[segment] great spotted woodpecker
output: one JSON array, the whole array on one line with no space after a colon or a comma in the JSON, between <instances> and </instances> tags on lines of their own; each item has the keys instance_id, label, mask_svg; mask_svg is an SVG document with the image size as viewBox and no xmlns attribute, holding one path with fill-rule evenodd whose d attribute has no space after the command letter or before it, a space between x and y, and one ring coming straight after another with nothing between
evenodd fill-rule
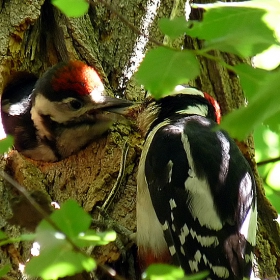
<instances>
[{"instance_id":1,"label":"great spotted woodpecker","mask_svg":"<svg viewBox=\"0 0 280 280\"><path fill-rule=\"evenodd\" d=\"M98 75L94 69L86 65L80 61L71 61L67 63L63 62L58 64L51 68L38 80L33 74L18 73L14 79L6 86L3 92L1 104L1 116L5 132L14 136L14 145L16 149L24 155L33 159L52 162L63 159L77 152L87 145L89 142L103 134L118 117L115 113L122 114L125 108L133 104L129 101L110 97L105 95L104 87Z\"/></svg>"},{"instance_id":2,"label":"great spotted woodpecker","mask_svg":"<svg viewBox=\"0 0 280 280\"><path fill-rule=\"evenodd\" d=\"M139 126L146 136L140 162L137 180L137 241L140 264L146 266L155 262L170 262L183 268L186 274L190 274L203 271L209 271L208 279L249 279L252 270L253 250L256 240L256 193L254 177L249 165L234 142L225 131L215 128L220 119L220 112L218 104L211 96L196 89L182 86L177 86L173 93L157 101L151 100L144 111L139 117Z\"/></svg>"}]
</instances>

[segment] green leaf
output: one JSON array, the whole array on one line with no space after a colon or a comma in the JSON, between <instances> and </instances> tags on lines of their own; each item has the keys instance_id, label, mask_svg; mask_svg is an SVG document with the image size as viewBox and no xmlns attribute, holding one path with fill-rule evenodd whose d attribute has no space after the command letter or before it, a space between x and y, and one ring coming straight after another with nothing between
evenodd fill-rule
<instances>
[{"instance_id":1,"label":"green leaf","mask_svg":"<svg viewBox=\"0 0 280 280\"><path fill-rule=\"evenodd\" d=\"M73 275L83 271L90 271L96 268L96 262L91 258L87 256L77 252L71 250L71 248L59 247L52 248L42 251L38 257L34 257L26 264L25 271L27 274L33 277L41 277L44 279L56 279L62 277Z\"/></svg>"},{"instance_id":2,"label":"green leaf","mask_svg":"<svg viewBox=\"0 0 280 280\"><path fill-rule=\"evenodd\" d=\"M187 31L187 34L193 37L205 40L205 46L207 50L215 49L236 54L245 57L253 56L265 50L274 44L277 44L273 31L266 24L263 19L266 14L266 10L258 8L245 7L232 5L228 3L224 4L219 3L215 4L195 5L199 7L207 10L206 11L202 22L193 21L193 27Z\"/></svg>"},{"instance_id":3,"label":"green leaf","mask_svg":"<svg viewBox=\"0 0 280 280\"><path fill-rule=\"evenodd\" d=\"M143 84L146 89L150 91L155 98L159 98L172 92L176 85L181 84L188 83L192 79L199 75L199 66L198 62L196 58L192 52L187 50L179 51L164 47L160 47L151 50L147 53L136 74L136 78L140 84Z\"/></svg>"},{"instance_id":4,"label":"green leaf","mask_svg":"<svg viewBox=\"0 0 280 280\"><path fill-rule=\"evenodd\" d=\"M67 239L67 236L77 247L83 247L93 245L104 245L116 239L116 233L112 231L106 232L97 232L89 229L91 218L74 200L68 200L57 210L50 215L51 220L60 228L61 232L59 232L50 224L45 220L42 221L36 229L36 240L40 246L40 255L32 258L30 262L26 266L26 273L35 277L41 277L45 279L55 279L69 275L73 275L84 270L89 271L95 269L96 265L95 261L91 258L79 252L76 252L71 244Z\"/></svg>"},{"instance_id":5,"label":"green leaf","mask_svg":"<svg viewBox=\"0 0 280 280\"><path fill-rule=\"evenodd\" d=\"M95 242L86 242L79 237L83 236L87 236L92 233L89 229L91 218L74 200L68 200L57 210L50 215L50 218L55 222L62 232L59 232L50 225L47 221L43 220L36 229L36 240L40 246L40 255L32 258L26 266L26 273L35 277L41 277L45 279L55 279L69 275L74 275L84 270L89 271L96 268L96 263L92 258L74 250L72 246L68 241L66 235L78 246L90 245L104 242L104 240L108 239L105 234L97 240Z\"/></svg>"},{"instance_id":6,"label":"green leaf","mask_svg":"<svg viewBox=\"0 0 280 280\"><path fill-rule=\"evenodd\" d=\"M244 139L256 126L262 123L272 117L276 114L280 112L279 103L280 105L280 96L279 92L280 84L280 71L270 73L265 77L263 82L263 86L259 88L255 96L251 100L246 108L242 108L233 112L226 116L224 118L221 123L221 127L225 129L230 133L232 137L240 139Z\"/></svg>"},{"instance_id":7,"label":"green leaf","mask_svg":"<svg viewBox=\"0 0 280 280\"><path fill-rule=\"evenodd\" d=\"M50 217L59 227L64 233L70 237L74 237L78 236L81 232L87 231L91 223L91 218L89 214L84 211L82 207L78 205L78 203L73 200L70 199L63 204L59 210L53 212Z\"/></svg>"},{"instance_id":8,"label":"green leaf","mask_svg":"<svg viewBox=\"0 0 280 280\"><path fill-rule=\"evenodd\" d=\"M7 135L5 139L0 140L0 153L2 154L6 152L12 147L13 143L13 137L9 135Z\"/></svg>"},{"instance_id":9,"label":"green leaf","mask_svg":"<svg viewBox=\"0 0 280 280\"><path fill-rule=\"evenodd\" d=\"M158 280L200 280L205 279L205 277L210 273L206 272L203 272L199 273L189 276L184 276L184 272L183 269L172 265L162 264L151 264L147 269L143 275L143 279Z\"/></svg>"},{"instance_id":10,"label":"green leaf","mask_svg":"<svg viewBox=\"0 0 280 280\"><path fill-rule=\"evenodd\" d=\"M271 116L264 121L264 124L268 126L270 130L276 133L278 133L280 130L280 121L279 123L280 117L280 112L277 112L277 113Z\"/></svg>"},{"instance_id":11,"label":"green leaf","mask_svg":"<svg viewBox=\"0 0 280 280\"><path fill-rule=\"evenodd\" d=\"M13 237L9 238L6 234L0 231L0 246L2 246L8 244L24 241L33 241L35 238L35 234L23 234L18 237Z\"/></svg>"},{"instance_id":12,"label":"green leaf","mask_svg":"<svg viewBox=\"0 0 280 280\"><path fill-rule=\"evenodd\" d=\"M5 232L4 232L0 230L0 240L3 239L9 238L8 237Z\"/></svg>"},{"instance_id":13,"label":"green leaf","mask_svg":"<svg viewBox=\"0 0 280 280\"><path fill-rule=\"evenodd\" d=\"M9 264L7 264L0 267L0 278L4 276L10 271L11 267L11 265Z\"/></svg>"},{"instance_id":14,"label":"green leaf","mask_svg":"<svg viewBox=\"0 0 280 280\"><path fill-rule=\"evenodd\" d=\"M145 272L145 276L144 279L157 280L171 280L182 279L184 276L184 272L181 268L169 265L163 264L152 264L154 265L150 265Z\"/></svg>"},{"instance_id":15,"label":"green leaf","mask_svg":"<svg viewBox=\"0 0 280 280\"><path fill-rule=\"evenodd\" d=\"M256 67L268 70L272 70L276 68L280 63L280 46L276 45L272 45L272 46L263 52L259 54L256 55L253 59L253 63Z\"/></svg>"},{"instance_id":16,"label":"green leaf","mask_svg":"<svg viewBox=\"0 0 280 280\"><path fill-rule=\"evenodd\" d=\"M239 78L240 78L240 82L243 90L246 96L249 100L254 97L259 89L259 88L263 86L264 80L269 73L268 71L262 69L254 68L251 66L247 64L241 64L234 66L235 71Z\"/></svg>"},{"instance_id":17,"label":"green leaf","mask_svg":"<svg viewBox=\"0 0 280 280\"><path fill-rule=\"evenodd\" d=\"M74 242L78 240L80 235L88 230L91 223L91 217L73 200L69 200L62 204L60 209L53 212L50 217L56 225L60 228L61 232L57 232L46 220L41 221L36 229L37 241L40 245L42 249L51 247L62 246L70 246L66 240L65 235L67 235Z\"/></svg>"},{"instance_id":18,"label":"green leaf","mask_svg":"<svg viewBox=\"0 0 280 280\"><path fill-rule=\"evenodd\" d=\"M58 8L63 13L67 16L70 17L78 17L82 16L86 13L87 13L89 6L89 2L85 0L51 0L52 4Z\"/></svg>"},{"instance_id":19,"label":"green leaf","mask_svg":"<svg viewBox=\"0 0 280 280\"><path fill-rule=\"evenodd\" d=\"M171 39L175 39L180 36L184 34L185 34L187 28L189 27L190 23L186 21L186 18L184 17L176 17L178 18L171 19L163 18L159 20L159 27L162 32L166 35L170 37Z\"/></svg>"},{"instance_id":20,"label":"green leaf","mask_svg":"<svg viewBox=\"0 0 280 280\"><path fill-rule=\"evenodd\" d=\"M208 278L206 278L209 274L209 272L205 271L203 272L197 273L193 275L189 276L185 276L182 280L203 280Z\"/></svg>"},{"instance_id":21,"label":"green leaf","mask_svg":"<svg viewBox=\"0 0 280 280\"><path fill-rule=\"evenodd\" d=\"M280 162L276 162L278 163L273 164L273 166L267 176L266 183L270 186L275 190L280 191L280 180L279 176L280 168Z\"/></svg>"},{"instance_id":22,"label":"green leaf","mask_svg":"<svg viewBox=\"0 0 280 280\"><path fill-rule=\"evenodd\" d=\"M105 245L115 240L116 238L116 233L115 231L99 232L90 229L82 233L80 233L78 237L74 241L75 244L80 247L94 246L98 246Z\"/></svg>"}]
</instances>

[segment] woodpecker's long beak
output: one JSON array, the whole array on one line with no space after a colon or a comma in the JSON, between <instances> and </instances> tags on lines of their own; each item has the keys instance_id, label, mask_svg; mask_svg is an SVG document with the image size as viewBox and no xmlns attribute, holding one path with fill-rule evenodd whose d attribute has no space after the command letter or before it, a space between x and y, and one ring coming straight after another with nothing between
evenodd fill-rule
<instances>
[{"instance_id":1,"label":"woodpecker's long beak","mask_svg":"<svg viewBox=\"0 0 280 280\"><path fill-rule=\"evenodd\" d=\"M96 108L101 110L115 113L123 115L125 115L129 113L129 108L136 105L135 104L135 103L131 101L123 99L116 98L108 96L104 96L100 102L98 102L98 104Z\"/></svg>"}]
</instances>

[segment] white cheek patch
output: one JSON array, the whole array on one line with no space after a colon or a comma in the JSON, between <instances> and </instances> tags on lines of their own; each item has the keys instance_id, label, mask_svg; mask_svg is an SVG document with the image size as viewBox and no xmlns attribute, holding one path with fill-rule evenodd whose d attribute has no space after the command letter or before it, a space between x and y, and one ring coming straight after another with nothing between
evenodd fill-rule
<instances>
[{"instance_id":1,"label":"white cheek patch","mask_svg":"<svg viewBox=\"0 0 280 280\"><path fill-rule=\"evenodd\" d=\"M35 98L34 104L31 111L33 121L35 122L35 120L39 115L43 115L50 116L50 118L54 121L58 123L64 123L72 119L73 119L77 118L85 113L90 109L92 109L88 106L85 106L78 110L72 110L68 107L68 103L74 99L72 98L67 98L61 101L51 101L49 100L41 94L38 94Z\"/></svg>"},{"instance_id":2,"label":"white cheek patch","mask_svg":"<svg viewBox=\"0 0 280 280\"><path fill-rule=\"evenodd\" d=\"M36 108L37 107L32 107L31 112L31 118L33 121L35 126L38 131L38 134L40 138L48 137L46 138L51 139L51 133L46 128L43 123L42 117L41 117Z\"/></svg>"}]
</instances>

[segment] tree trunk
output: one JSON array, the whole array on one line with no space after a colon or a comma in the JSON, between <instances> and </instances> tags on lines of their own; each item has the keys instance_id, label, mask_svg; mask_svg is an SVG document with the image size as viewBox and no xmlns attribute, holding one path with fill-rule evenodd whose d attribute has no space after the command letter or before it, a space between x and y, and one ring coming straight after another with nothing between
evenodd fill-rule
<instances>
[{"instance_id":1,"label":"tree trunk","mask_svg":"<svg viewBox=\"0 0 280 280\"><path fill-rule=\"evenodd\" d=\"M70 59L79 59L94 67L102 79L109 94L122 96L132 100L143 100L144 94L133 78L134 69L137 65L136 56L153 45L148 42L147 46L139 44L143 38L133 30L113 12L100 3L90 7L88 14L80 18L67 18L47 1L39 0L22 1L12 0L0 0L0 92L11 73L21 70L30 71L40 76L47 68L60 61L66 61ZM15 151L10 152L7 158L2 159L1 166L29 191L35 195L37 191L46 198L60 204L70 198L74 199L95 219L98 215L97 206L102 206L117 180L120 168L124 144L128 143L129 148L125 163L125 170L118 194L107 212L115 221L135 232L136 173L143 140L134 125L116 124L107 135L93 143L79 153L57 163L49 163L37 162L26 158ZM258 188L258 233L256 253L260 278L278 279L280 275L280 246L278 225L274 220L277 214L265 197L254 159L253 139L251 138L239 145L255 172ZM162 43L163 38L157 27L157 18L181 15L184 10L184 1L158 0L143 1L139 0L128 1L120 0L115 8L119 13L140 30L144 29L149 30L149 36ZM237 77L212 61L201 59L201 75L193 84L217 98L224 114L244 104L244 97ZM12 217L10 204L18 205L18 193L2 180L0 186L0 228L13 237L27 230L20 227L11 225L6 221ZM30 244L24 242L3 246L0 250L0 264L12 263L12 270L7 279L26 279L18 269L19 263L24 263L30 256ZM127 273L126 264L120 263L120 252L113 243L94 251L94 255L99 263L114 264L120 274L129 279L131 275ZM30 208L24 205L20 210L21 216L12 218L30 222ZM187 38L184 45L189 48L199 48L201 42ZM230 64L239 63L239 59L231 55L223 54L223 58ZM200 18L200 11L192 12L192 18ZM83 274L72 279L89 279L87 275ZM158 10L151 11L153 4ZM108 276L99 276L101 280Z\"/></svg>"}]
</instances>

